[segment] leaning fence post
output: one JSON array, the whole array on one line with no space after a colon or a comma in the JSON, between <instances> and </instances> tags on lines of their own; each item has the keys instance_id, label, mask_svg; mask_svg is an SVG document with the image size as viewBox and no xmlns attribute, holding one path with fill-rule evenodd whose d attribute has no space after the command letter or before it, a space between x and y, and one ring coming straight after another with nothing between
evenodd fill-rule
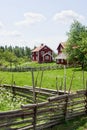
<instances>
[{"instance_id":1,"label":"leaning fence post","mask_svg":"<svg viewBox=\"0 0 87 130\"><path fill-rule=\"evenodd\" d=\"M35 88L34 78L34 74L33 69L31 70L32 76L32 80L33 92L33 102L36 103L36 99Z\"/></svg>"},{"instance_id":2,"label":"leaning fence post","mask_svg":"<svg viewBox=\"0 0 87 130\"><path fill-rule=\"evenodd\" d=\"M67 118L67 111L69 98L70 93L72 85L72 83L74 76L74 70L72 76L72 77L70 85L68 92L68 93L65 100L66 104L65 103L65 108L64 117L66 121Z\"/></svg>"},{"instance_id":3,"label":"leaning fence post","mask_svg":"<svg viewBox=\"0 0 87 130\"><path fill-rule=\"evenodd\" d=\"M66 66L64 64L64 93L66 93Z\"/></svg>"},{"instance_id":4,"label":"leaning fence post","mask_svg":"<svg viewBox=\"0 0 87 130\"><path fill-rule=\"evenodd\" d=\"M58 84L58 77L56 77L56 87L57 93L59 96Z\"/></svg>"},{"instance_id":5,"label":"leaning fence post","mask_svg":"<svg viewBox=\"0 0 87 130\"><path fill-rule=\"evenodd\" d=\"M83 89L85 89L85 83L84 74L84 70L82 70L82 77L83 85Z\"/></svg>"},{"instance_id":6,"label":"leaning fence post","mask_svg":"<svg viewBox=\"0 0 87 130\"><path fill-rule=\"evenodd\" d=\"M66 122L67 116L67 107L69 95L67 95L65 99L65 104L64 115L64 119Z\"/></svg>"},{"instance_id":7,"label":"leaning fence post","mask_svg":"<svg viewBox=\"0 0 87 130\"><path fill-rule=\"evenodd\" d=\"M31 70L32 76L32 80L33 92L33 103L36 103L36 96L35 89L34 76L33 69ZM34 114L33 119L33 129L35 130L36 128L36 113L37 109L36 111L36 105L33 110Z\"/></svg>"},{"instance_id":8,"label":"leaning fence post","mask_svg":"<svg viewBox=\"0 0 87 130\"><path fill-rule=\"evenodd\" d=\"M86 110L85 111L87 116L87 79L86 81L86 93L85 94L86 98L85 102L86 102L85 108Z\"/></svg>"}]
</instances>

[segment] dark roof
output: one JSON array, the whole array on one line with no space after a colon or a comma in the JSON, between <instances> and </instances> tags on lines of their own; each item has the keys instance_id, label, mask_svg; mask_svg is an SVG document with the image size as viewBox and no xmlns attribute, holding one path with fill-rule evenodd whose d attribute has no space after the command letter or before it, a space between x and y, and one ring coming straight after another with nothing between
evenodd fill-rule
<instances>
[{"instance_id":1,"label":"dark roof","mask_svg":"<svg viewBox=\"0 0 87 130\"><path fill-rule=\"evenodd\" d=\"M57 48L58 49L60 45L64 48L66 47L66 42L63 42L59 43L59 44Z\"/></svg>"}]
</instances>

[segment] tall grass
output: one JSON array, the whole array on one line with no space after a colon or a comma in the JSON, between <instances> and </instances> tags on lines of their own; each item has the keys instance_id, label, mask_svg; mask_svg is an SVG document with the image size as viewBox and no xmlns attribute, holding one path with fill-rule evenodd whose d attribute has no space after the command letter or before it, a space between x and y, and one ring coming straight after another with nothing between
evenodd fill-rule
<instances>
[{"instance_id":1,"label":"tall grass","mask_svg":"<svg viewBox=\"0 0 87 130\"><path fill-rule=\"evenodd\" d=\"M8 90L7 90L4 88L0 87L0 111L6 111L11 110L20 109L21 104L26 104L29 102L26 102L26 98L15 95L17 96L15 96Z\"/></svg>"}]
</instances>

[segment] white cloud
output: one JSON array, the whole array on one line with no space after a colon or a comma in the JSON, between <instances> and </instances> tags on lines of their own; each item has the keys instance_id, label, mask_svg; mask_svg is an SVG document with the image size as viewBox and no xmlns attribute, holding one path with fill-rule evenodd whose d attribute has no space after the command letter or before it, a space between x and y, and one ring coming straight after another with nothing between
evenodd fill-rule
<instances>
[{"instance_id":1,"label":"white cloud","mask_svg":"<svg viewBox=\"0 0 87 130\"><path fill-rule=\"evenodd\" d=\"M13 37L17 37L21 36L21 33L17 31L10 31L4 30L0 32L0 36L6 36Z\"/></svg>"},{"instance_id":2,"label":"white cloud","mask_svg":"<svg viewBox=\"0 0 87 130\"><path fill-rule=\"evenodd\" d=\"M15 23L15 25L16 25L20 26L18 25L22 26L20 25L27 26L33 24L37 22L40 22L46 19L42 14L36 13L28 12L24 14L24 20L20 21Z\"/></svg>"},{"instance_id":3,"label":"white cloud","mask_svg":"<svg viewBox=\"0 0 87 130\"><path fill-rule=\"evenodd\" d=\"M66 23L64 24L68 23L67 24L73 22L71 21L76 20L81 21L85 19L85 17L71 10L64 10L59 13L56 13L53 18L53 20L63 23Z\"/></svg>"}]
</instances>

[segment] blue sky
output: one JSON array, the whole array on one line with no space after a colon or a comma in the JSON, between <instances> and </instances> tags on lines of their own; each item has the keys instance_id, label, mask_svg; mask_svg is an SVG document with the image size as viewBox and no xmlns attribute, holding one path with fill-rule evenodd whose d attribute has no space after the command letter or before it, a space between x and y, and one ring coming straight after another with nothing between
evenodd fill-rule
<instances>
[{"instance_id":1,"label":"blue sky","mask_svg":"<svg viewBox=\"0 0 87 130\"><path fill-rule=\"evenodd\" d=\"M56 49L59 43L67 40L67 36L66 34L69 30L70 26L74 19L78 20L78 21L87 26L87 1L85 0L0 0L0 46L2 45L23 46L27 46L31 48L35 47L33 46L38 46L42 43L43 43L49 46L54 50L56 51Z\"/></svg>"}]
</instances>

